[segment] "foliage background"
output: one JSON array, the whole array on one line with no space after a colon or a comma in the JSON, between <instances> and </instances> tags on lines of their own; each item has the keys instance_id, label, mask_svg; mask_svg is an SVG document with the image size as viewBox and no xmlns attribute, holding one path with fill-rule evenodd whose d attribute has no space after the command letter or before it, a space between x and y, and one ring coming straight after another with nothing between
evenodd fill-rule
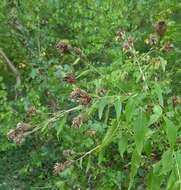
<instances>
[{"instance_id":1,"label":"foliage background","mask_svg":"<svg viewBox=\"0 0 181 190\"><path fill-rule=\"evenodd\" d=\"M179 140L180 138L181 106L172 107L172 96L180 97L181 65L181 11L181 3L177 0L137 0L122 0L118 1L110 0L71 0L67 1L53 0L35 0L31 1L21 0L0 0L0 46L18 70L21 77L21 85L16 87L16 78L3 59L0 59L1 74L0 79L0 155L0 189L68 189L135 189L165 189L176 190L180 188L181 157ZM174 45L174 50L168 53L163 53L157 46L154 52L149 53L150 47L144 42L148 35L155 32L155 23L162 19L166 20L168 27L166 34L160 41L160 45L170 40ZM127 35L132 36L136 39L135 48L139 53L137 58L146 76L149 89L145 91L145 82L141 80L141 76L138 67L135 63L135 59L126 54L122 49L121 42L115 40L115 34L120 29L125 30ZM90 106L80 107L79 111L64 115L49 126L47 122L62 110L66 110L78 106L68 98L75 87L79 87L87 92L94 98ZM17 123L22 121L41 128L28 136L22 145L16 145L8 140L7 133L10 129L15 128ZM86 58L75 55L62 55L56 48L56 44L61 40L67 40L72 46L81 48ZM52 169L55 163L79 158L100 144L98 151L93 151L84 158L80 159L57 176L52 175ZM146 66L142 58L148 51L151 58L159 57L161 66L157 68L150 66ZM71 128L71 119L79 114L85 114L87 119L79 129ZM63 79L67 72L73 72L77 77L77 83L72 85L66 83ZM67 149L72 149L75 153L67 158L62 152ZM35 107L37 112L35 115L29 115L27 110L31 107ZM146 113L150 102L153 106L153 113ZM96 131L96 135L90 136L86 131ZM102 95L99 94L102 89L107 91ZM155 160L153 154L160 158ZM161 68L166 65L165 70ZM151 59L147 61L151 64Z\"/></svg>"}]
</instances>

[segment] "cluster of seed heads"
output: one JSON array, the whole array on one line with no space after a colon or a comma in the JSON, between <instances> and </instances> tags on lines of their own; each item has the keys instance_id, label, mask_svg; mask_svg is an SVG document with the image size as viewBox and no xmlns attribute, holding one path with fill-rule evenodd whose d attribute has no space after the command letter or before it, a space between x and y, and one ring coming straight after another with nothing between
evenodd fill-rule
<instances>
[{"instance_id":1,"label":"cluster of seed heads","mask_svg":"<svg viewBox=\"0 0 181 190\"><path fill-rule=\"evenodd\" d=\"M27 123L18 123L15 129L10 130L7 135L8 139L13 141L14 143L18 144L22 144L22 143L24 140L25 136L25 132L26 132L32 128L32 125L31 125Z\"/></svg>"},{"instance_id":2,"label":"cluster of seed heads","mask_svg":"<svg viewBox=\"0 0 181 190\"><path fill-rule=\"evenodd\" d=\"M146 43L151 46L156 46L158 44L160 37L164 36L167 30L167 25L165 21L163 20L159 21L158 21L155 26L155 29L156 33L152 34L149 35L148 39L146 39ZM165 42L162 47L161 49L167 52L173 49L174 47L174 45L170 42Z\"/></svg>"},{"instance_id":3,"label":"cluster of seed heads","mask_svg":"<svg viewBox=\"0 0 181 190\"><path fill-rule=\"evenodd\" d=\"M93 98L84 91L79 88L77 88L71 92L70 96L71 100L72 100L82 105L89 105L91 103L92 99Z\"/></svg>"},{"instance_id":4,"label":"cluster of seed heads","mask_svg":"<svg viewBox=\"0 0 181 190\"><path fill-rule=\"evenodd\" d=\"M65 40L61 40L56 46L56 48L61 52L59 53L66 54L72 53L80 56L81 54L82 56L82 50L78 47L72 47L69 42Z\"/></svg>"}]
</instances>

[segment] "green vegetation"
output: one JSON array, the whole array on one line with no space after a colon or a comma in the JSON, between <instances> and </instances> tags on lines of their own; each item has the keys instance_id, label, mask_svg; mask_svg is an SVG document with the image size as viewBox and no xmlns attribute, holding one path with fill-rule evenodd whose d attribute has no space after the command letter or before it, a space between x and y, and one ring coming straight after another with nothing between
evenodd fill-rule
<instances>
[{"instance_id":1,"label":"green vegetation","mask_svg":"<svg viewBox=\"0 0 181 190\"><path fill-rule=\"evenodd\" d=\"M181 190L181 66L181 4L179 0L78 0L0 0L0 7L0 147L0 190L33 190L38 189L61 190Z\"/></svg>"}]
</instances>

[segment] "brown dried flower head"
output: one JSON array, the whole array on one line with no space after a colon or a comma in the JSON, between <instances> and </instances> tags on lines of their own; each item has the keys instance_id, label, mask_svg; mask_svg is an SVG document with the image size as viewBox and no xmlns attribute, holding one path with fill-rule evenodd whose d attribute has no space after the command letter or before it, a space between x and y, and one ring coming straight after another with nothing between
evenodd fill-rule
<instances>
[{"instance_id":1,"label":"brown dried flower head","mask_svg":"<svg viewBox=\"0 0 181 190\"><path fill-rule=\"evenodd\" d=\"M156 32L161 36L163 36L165 33L167 29L167 25L165 21L163 20L159 21L158 21L155 28L156 28Z\"/></svg>"},{"instance_id":2,"label":"brown dried flower head","mask_svg":"<svg viewBox=\"0 0 181 190\"><path fill-rule=\"evenodd\" d=\"M53 168L53 175L57 175L58 173L62 172L67 168L65 167L69 167L72 163L71 161L66 161L63 163L56 163Z\"/></svg>"},{"instance_id":3,"label":"brown dried flower head","mask_svg":"<svg viewBox=\"0 0 181 190\"><path fill-rule=\"evenodd\" d=\"M25 135L24 134L25 132L32 128L32 126L30 124L21 122L17 124L16 128L9 131L7 135L7 137L8 139L13 141L13 142L17 144L21 144L24 140Z\"/></svg>"},{"instance_id":4,"label":"brown dried flower head","mask_svg":"<svg viewBox=\"0 0 181 190\"><path fill-rule=\"evenodd\" d=\"M83 122L83 120L82 116L79 115L79 116L73 118L72 123L72 127L75 128L80 128Z\"/></svg>"},{"instance_id":5,"label":"brown dried flower head","mask_svg":"<svg viewBox=\"0 0 181 190\"><path fill-rule=\"evenodd\" d=\"M81 96L80 100L80 104L85 105L89 105L91 103L92 99L92 97L87 94L86 94L82 96Z\"/></svg>"},{"instance_id":6,"label":"brown dried flower head","mask_svg":"<svg viewBox=\"0 0 181 190\"><path fill-rule=\"evenodd\" d=\"M75 54L80 55L82 54L82 50L80 48L76 47L74 47L74 50Z\"/></svg>"},{"instance_id":7,"label":"brown dried flower head","mask_svg":"<svg viewBox=\"0 0 181 190\"><path fill-rule=\"evenodd\" d=\"M177 96L173 96L172 99L172 103L174 108L178 105L180 104L180 100Z\"/></svg>"},{"instance_id":8,"label":"brown dried flower head","mask_svg":"<svg viewBox=\"0 0 181 190\"><path fill-rule=\"evenodd\" d=\"M57 49L62 53L67 54L65 53L70 53L71 49L72 49L71 45L68 45L70 44L66 41L60 41L56 46Z\"/></svg>"},{"instance_id":9,"label":"brown dried flower head","mask_svg":"<svg viewBox=\"0 0 181 190\"><path fill-rule=\"evenodd\" d=\"M73 73L69 73L64 77L64 81L65 81L70 84L72 84L76 83L76 78L74 74Z\"/></svg>"},{"instance_id":10,"label":"brown dried flower head","mask_svg":"<svg viewBox=\"0 0 181 190\"><path fill-rule=\"evenodd\" d=\"M81 97L82 93L83 93L81 89L79 88L74 89L71 93L70 96L71 99L76 100Z\"/></svg>"},{"instance_id":11,"label":"brown dried flower head","mask_svg":"<svg viewBox=\"0 0 181 190\"><path fill-rule=\"evenodd\" d=\"M66 166L62 163L56 163L53 168L53 175L56 175L61 172L64 171L65 167Z\"/></svg>"},{"instance_id":12,"label":"brown dried flower head","mask_svg":"<svg viewBox=\"0 0 181 190\"><path fill-rule=\"evenodd\" d=\"M133 45L135 41L135 39L131 36L129 36L128 39L128 44Z\"/></svg>"},{"instance_id":13,"label":"brown dried flower head","mask_svg":"<svg viewBox=\"0 0 181 190\"><path fill-rule=\"evenodd\" d=\"M172 43L168 42L167 42L163 45L162 49L167 52L171 51L174 47L174 45Z\"/></svg>"},{"instance_id":14,"label":"brown dried flower head","mask_svg":"<svg viewBox=\"0 0 181 190\"><path fill-rule=\"evenodd\" d=\"M77 102L83 105L87 105L91 103L92 99L92 97L90 96L85 92L79 88L77 88L71 92L70 97L72 100Z\"/></svg>"},{"instance_id":15,"label":"brown dried flower head","mask_svg":"<svg viewBox=\"0 0 181 190\"><path fill-rule=\"evenodd\" d=\"M125 37L125 31L120 31L122 30L116 32L116 38L117 40L122 39L126 38Z\"/></svg>"},{"instance_id":16,"label":"brown dried flower head","mask_svg":"<svg viewBox=\"0 0 181 190\"><path fill-rule=\"evenodd\" d=\"M16 127L16 131L18 132L22 131L20 132L25 132L32 128L32 125L31 125L27 123L19 122L21 123L18 123Z\"/></svg>"},{"instance_id":17,"label":"brown dried flower head","mask_svg":"<svg viewBox=\"0 0 181 190\"><path fill-rule=\"evenodd\" d=\"M151 34L148 38L147 40L146 38L146 43L151 46L153 46L157 44L158 43L158 39L157 35L153 34Z\"/></svg>"},{"instance_id":18,"label":"brown dried flower head","mask_svg":"<svg viewBox=\"0 0 181 190\"><path fill-rule=\"evenodd\" d=\"M123 51L128 51L130 48L130 44L127 42L126 41L123 45Z\"/></svg>"},{"instance_id":19,"label":"brown dried flower head","mask_svg":"<svg viewBox=\"0 0 181 190\"><path fill-rule=\"evenodd\" d=\"M67 149L63 151L63 155L67 157L72 155L73 153L74 155L74 151L70 149Z\"/></svg>"},{"instance_id":20,"label":"brown dried flower head","mask_svg":"<svg viewBox=\"0 0 181 190\"><path fill-rule=\"evenodd\" d=\"M33 106L27 109L27 114L30 116L34 115L35 113L36 115L36 110L35 106Z\"/></svg>"}]
</instances>

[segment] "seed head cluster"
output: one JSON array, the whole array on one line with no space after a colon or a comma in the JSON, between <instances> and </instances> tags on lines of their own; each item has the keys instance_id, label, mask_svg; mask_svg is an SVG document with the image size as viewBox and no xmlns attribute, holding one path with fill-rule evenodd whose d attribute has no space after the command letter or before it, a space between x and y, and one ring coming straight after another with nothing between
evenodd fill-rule
<instances>
[{"instance_id":1,"label":"seed head cluster","mask_svg":"<svg viewBox=\"0 0 181 190\"><path fill-rule=\"evenodd\" d=\"M91 103L92 99L93 98L84 91L79 88L77 88L73 90L70 95L71 100L72 100L80 104L85 105L89 105Z\"/></svg>"},{"instance_id":2,"label":"seed head cluster","mask_svg":"<svg viewBox=\"0 0 181 190\"><path fill-rule=\"evenodd\" d=\"M27 123L18 123L15 129L11 129L8 133L7 135L8 139L13 141L14 143L20 145L18 144L22 144L23 140L24 142L25 135L24 135L26 131L27 131L32 128L32 125L31 125Z\"/></svg>"}]
</instances>

